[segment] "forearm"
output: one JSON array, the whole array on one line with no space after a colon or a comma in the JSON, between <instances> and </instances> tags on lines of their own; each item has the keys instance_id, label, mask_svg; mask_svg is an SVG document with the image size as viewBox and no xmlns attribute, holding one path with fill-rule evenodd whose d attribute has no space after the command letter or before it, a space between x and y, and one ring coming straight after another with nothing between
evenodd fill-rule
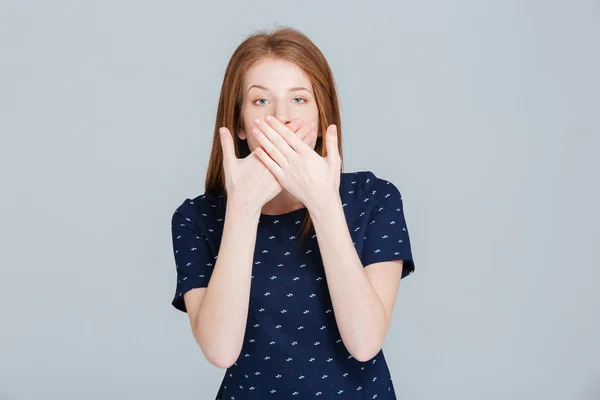
<instances>
[{"instance_id":1,"label":"forearm","mask_svg":"<svg viewBox=\"0 0 600 400\"><path fill-rule=\"evenodd\" d=\"M198 310L197 323L197 332L206 350L212 360L219 360L219 364L230 365L237 359L242 348L248 312L252 270L252 264L256 240L258 220L260 215L260 211L256 211L237 202L228 201L224 222L223 234L216 262L202 303Z\"/></svg>"},{"instance_id":2,"label":"forearm","mask_svg":"<svg viewBox=\"0 0 600 400\"><path fill-rule=\"evenodd\" d=\"M389 321L382 303L370 282L355 248L350 235L341 202L339 196L329 196L328 199L309 209L316 233L337 324L342 339L349 352L357 359L361 361L366 361L370 359L381 349Z\"/></svg>"}]
</instances>

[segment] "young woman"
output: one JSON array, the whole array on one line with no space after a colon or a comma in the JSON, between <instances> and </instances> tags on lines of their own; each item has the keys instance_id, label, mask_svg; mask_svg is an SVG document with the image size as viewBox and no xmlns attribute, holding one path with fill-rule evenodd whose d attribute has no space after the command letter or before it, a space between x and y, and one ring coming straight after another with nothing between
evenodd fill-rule
<instances>
[{"instance_id":1,"label":"young woman","mask_svg":"<svg viewBox=\"0 0 600 400\"><path fill-rule=\"evenodd\" d=\"M178 280L172 306L188 314L193 335L209 363L227 370L215 399L332 399L396 399L393 383L381 348L389 328L400 279L415 271L401 195L395 185L367 171L342 172L341 121L334 78L326 59L310 39L293 28L283 27L270 32L261 31L247 38L235 51L227 67L221 91L204 193L179 205L172 217L172 238Z\"/></svg>"}]
</instances>

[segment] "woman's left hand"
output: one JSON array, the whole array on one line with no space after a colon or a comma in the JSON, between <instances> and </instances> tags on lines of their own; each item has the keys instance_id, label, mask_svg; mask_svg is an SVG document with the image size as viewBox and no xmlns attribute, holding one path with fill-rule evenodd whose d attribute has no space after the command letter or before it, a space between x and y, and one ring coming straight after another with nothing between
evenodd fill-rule
<instances>
[{"instance_id":1,"label":"woman's left hand","mask_svg":"<svg viewBox=\"0 0 600 400\"><path fill-rule=\"evenodd\" d=\"M339 191L341 168L341 158L338 150L337 127L333 124L328 126L327 131L323 138L326 144L327 156L323 158L278 119L268 115L265 119L254 118L254 123L257 129L252 130L263 149L257 149L256 153L269 170L273 173L283 187L311 210L319 204L339 197ZM318 127L310 135L316 138Z\"/></svg>"}]
</instances>

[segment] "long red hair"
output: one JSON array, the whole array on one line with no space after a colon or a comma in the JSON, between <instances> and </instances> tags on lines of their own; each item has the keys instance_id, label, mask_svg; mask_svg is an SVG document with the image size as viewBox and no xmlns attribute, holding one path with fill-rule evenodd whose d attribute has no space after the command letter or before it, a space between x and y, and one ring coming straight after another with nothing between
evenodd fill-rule
<instances>
[{"instance_id":1,"label":"long red hair","mask_svg":"<svg viewBox=\"0 0 600 400\"><path fill-rule=\"evenodd\" d=\"M331 123L337 125L338 147L343 163L342 144L342 130L336 85L330 66L321 51L306 35L293 28L283 26L270 31L259 30L246 38L236 49L231 57L226 69L222 84L213 135L213 142L205 182L205 192L226 196L221 142L219 136L219 128L223 126L228 128L233 137L236 156L241 159L249 155L250 151L246 140L242 140L236 135L242 122L240 117L243 100L245 73L254 63L266 57L286 60L294 63L306 73L312 84L319 115L319 132L314 150L324 158L327 154L323 135ZM313 226L308 212L303 224L302 236L308 234Z\"/></svg>"}]
</instances>

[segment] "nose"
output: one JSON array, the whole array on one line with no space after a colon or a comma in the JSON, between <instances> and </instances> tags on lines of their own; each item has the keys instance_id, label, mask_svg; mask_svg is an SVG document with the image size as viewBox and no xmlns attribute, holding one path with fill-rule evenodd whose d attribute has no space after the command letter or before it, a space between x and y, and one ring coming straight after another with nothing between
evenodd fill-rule
<instances>
[{"instance_id":1,"label":"nose","mask_svg":"<svg viewBox=\"0 0 600 400\"><path fill-rule=\"evenodd\" d=\"M285 117L280 116L276 118L281 122L286 125L289 125L291 123L292 119L285 118Z\"/></svg>"},{"instance_id":2,"label":"nose","mask_svg":"<svg viewBox=\"0 0 600 400\"><path fill-rule=\"evenodd\" d=\"M284 116L279 115L279 116L275 117L286 126L291 129L290 125L293 120L293 118L288 118Z\"/></svg>"},{"instance_id":3,"label":"nose","mask_svg":"<svg viewBox=\"0 0 600 400\"><path fill-rule=\"evenodd\" d=\"M281 104L284 102L278 102L278 103L275 110L274 111L274 115L278 120L287 125L292 121L291 114L291 113L286 104Z\"/></svg>"}]
</instances>

